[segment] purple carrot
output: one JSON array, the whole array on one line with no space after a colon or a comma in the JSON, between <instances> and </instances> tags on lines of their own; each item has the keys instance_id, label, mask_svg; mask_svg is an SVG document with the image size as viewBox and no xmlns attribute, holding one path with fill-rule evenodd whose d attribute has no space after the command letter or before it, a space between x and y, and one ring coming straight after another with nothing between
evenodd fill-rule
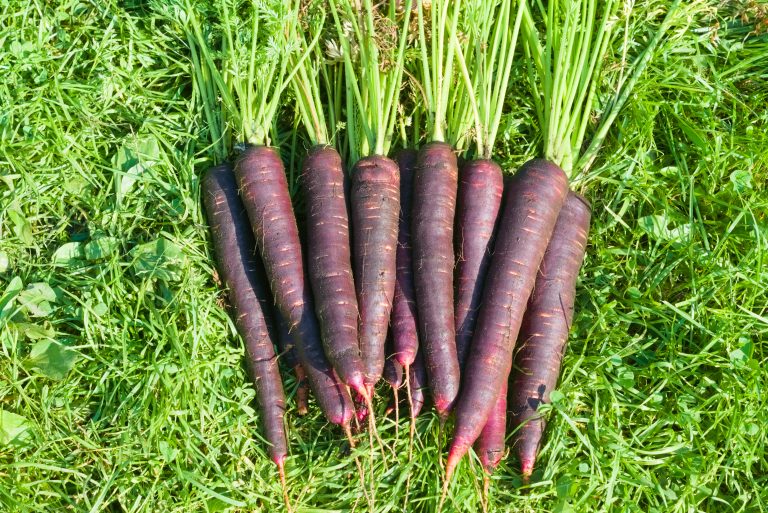
<instances>
[{"instance_id":1,"label":"purple carrot","mask_svg":"<svg viewBox=\"0 0 768 513\"><path fill-rule=\"evenodd\" d=\"M277 306L295 334L297 356L305 371L314 395L328 420L349 430L349 423L354 413L352 402L347 389L335 374L324 353L310 289L305 276L300 240L282 161L276 148L262 146L248 146L235 164L235 172L242 200L246 208Z\"/></svg>"},{"instance_id":2,"label":"purple carrot","mask_svg":"<svg viewBox=\"0 0 768 513\"><path fill-rule=\"evenodd\" d=\"M412 267L411 238L411 218L413 179L417 156L417 152L413 150L402 150L397 153L395 158L400 170L400 210L398 240L396 256L397 273L392 311L391 326L394 356L400 365L407 369L411 366L418 350L418 333L415 292Z\"/></svg>"},{"instance_id":3,"label":"purple carrot","mask_svg":"<svg viewBox=\"0 0 768 513\"><path fill-rule=\"evenodd\" d=\"M470 353L467 359L462 392L457 402L455 430L446 465L446 483L448 483L457 463L479 436L489 417L511 368L513 351L528 299L534 286L537 272L568 191L567 177L559 167L549 161L537 159L525 164L516 175L505 195L505 202L493 254L487 275L482 304L478 317Z\"/></svg>"},{"instance_id":4,"label":"purple carrot","mask_svg":"<svg viewBox=\"0 0 768 513\"><path fill-rule=\"evenodd\" d=\"M310 150L304 163L302 180L307 204L307 247L308 272L316 305L316 310L320 325L325 353L341 380L358 393L365 394L364 371L358 340L358 308L351 264L349 226L344 189L344 176L341 159L337 151L329 146L317 145Z\"/></svg>"},{"instance_id":5,"label":"purple carrot","mask_svg":"<svg viewBox=\"0 0 768 513\"><path fill-rule=\"evenodd\" d=\"M382 376L385 359L385 344L395 287L396 265L395 252L397 247L400 182L397 162L382 156L369 156L358 161L353 168L351 193L353 265L359 312L359 343L365 369L365 382L371 393L374 386Z\"/></svg>"},{"instance_id":6,"label":"purple carrot","mask_svg":"<svg viewBox=\"0 0 768 513\"><path fill-rule=\"evenodd\" d=\"M465 162L460 171L456 215L455 248L456 252L455 295L456 347L460 367L463 368L472 338L479 309L488 266L490 263L495 232L504 187L501 169L496 163L490 160L473 160Z\"/></svg>"},{"instance_id":7,"label":"purple carrot","mask_svg":"<svg viewBox=\"0 0 768 513\"><path fill-rule=\"evenodd\" d=\"M270 443L269 452L271 458L278 467L281 482L285 483L284 462L287 455L287 443L284 424L285 398L273 342L271 321L267 314L270 310L270 297L263 268L256 251L255 243L244 207L238 196L238 189L230 164L223 164L207 170L202 181L202 197L210 228L218 267L232 307L236 326L245 343L247 365L256 389L258 402L266 440Z\"/></svg>"},{"instance_id":8,"label":"purple carrot","mask_svg":"<svg viewBox=\"0 0 768 513\"><path fill-rule=\"evenodd\" d=\"M536 410L541 403L548 403L550 393L556 386L573 316L577 279L585 254L590 222L590 205L584 198L574 193L570 193L560 213L536 279L534 290L530 298L519 336L510 386L509 407L512 428L516 430L512 449L518 456L523 476L528 477L533 470L546 421Z\"/></svg>"},{"instance_id":9,"label":"purple carrot","mask_svg":"<svg viewBox=\"0 0 768 513\"><path fill-rule=\"evenodd\" d=\"M442 421L446 419L452 408L459 391L460 372L456 349L453 292L453 270L454 266L453 233L458 174L456 158L451 147L447 143L433 142L423 146L419 152L414 179L412 222L413 269L418 312L420 342L435 407Z\"/></svg>"}]
</instances>

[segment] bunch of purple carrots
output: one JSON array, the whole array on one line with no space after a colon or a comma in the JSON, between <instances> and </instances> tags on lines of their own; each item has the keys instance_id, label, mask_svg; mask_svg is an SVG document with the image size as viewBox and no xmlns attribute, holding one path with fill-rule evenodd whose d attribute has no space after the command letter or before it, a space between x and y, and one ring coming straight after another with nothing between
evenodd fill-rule
<instances>
[{"instance_id":1,"label":"bunch of purple carrots","mask_svg":"<svg viewBox=\"0 0 768 513\"><path fill-rule=\"evenodd\" d=\"M603 65L615 36L617 1L565 0L541 3L482 1L470 9L455 1L363 3L337 0L328 2L268 2L219 13L219 26L190 7L186 19L195 80L215 164L202 176L201 193L218 269L257 393L263 433L284 484L289 444L284 424L285 398L279 363L295 371L297 411L306 413L310 396L330 423L340 426L349 439L367 418L369 433L375 433L375 407L382 380L394 391L387 413L408 407L411 423L430 402L442 423L453 417L453 436L446 462L446 487L458 462L472 447L489 474L505 455L508 433L523 477L531 476L545 431L545 418L537 410L556 386L574 312L578 275L587 250L591 208L587 199L573 191L575 178L592 164L609 127L660 40L678 3L674 2L653 37L603 109L600 121L590 126ZM543 145L540 156L515 169L504 169L492 157L514 80L529 86ZM287 117L302 134L306 151L287 141L280 127ZM302 163L295 179L290 167L296 160ZM218 33L221 49L210 46ZM472 21L477 30L461 32Z\"/></svg>"}]
</instances>

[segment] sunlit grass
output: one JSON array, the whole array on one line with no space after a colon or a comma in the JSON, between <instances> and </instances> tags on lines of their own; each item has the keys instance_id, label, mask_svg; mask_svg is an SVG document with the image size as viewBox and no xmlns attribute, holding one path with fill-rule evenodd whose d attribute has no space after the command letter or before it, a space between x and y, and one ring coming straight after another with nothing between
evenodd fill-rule
<instances>
[{"instance_id":1,"label":"sunlit grass","mask_svg":"<svg viewBox=\"0 0 768 513\"><path fill-rule=\"evenodd\" d=\"M266 455L242 362L242 349L217 287L196 180L211 159L199 136L205 129L193 92L183 31L145 2L38 1L0 5L0 502L0 512L278 511L283 502L274 467ZM688 6L689 19L663 44L610 133L600 157L581 182L595 210L591 240L578 291L577 312L560 388L563 398L551 406L547 441L531 485L524 488L511 458L506 459L491 480L490 511L756 511L768 507L766 351L768 336L768 47L764 12L753 2L697 3ZM325 422L315 405L300 419L289 399L289 495L299 511L369 510L344 436ZM407 419L397 427L379 414L382 437L396 452L370 459L365 435L355 451L375 492L376 511L434 511L440 493L444 440L433 412L418 419L413 461L408 462ZM534 154L539 135L532 104L518 75L498 134L497 157L510 170ZM481 505L482 475L476 459L461 462L445 510L476 511ZM647 1L633 6L657 20L665 2ZM647 16L637 15L629 28L633 39L642 33ZM390 392L381 387L381 411ZM286 372L289 395L296 386Z\"/></svg>"}]
</instances>

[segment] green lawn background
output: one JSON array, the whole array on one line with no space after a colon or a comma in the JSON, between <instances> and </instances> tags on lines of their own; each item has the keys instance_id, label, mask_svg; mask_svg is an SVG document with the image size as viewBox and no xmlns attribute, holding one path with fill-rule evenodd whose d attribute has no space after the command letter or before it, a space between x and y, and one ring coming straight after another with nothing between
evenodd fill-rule
<instances>
[{"instance_id":1,"label":"green lawn background","mask_svg":"<svg viewBox=\"0 0 768 513\"><path fill-rule=\"evenodd\" d=\"M199 175L211 163L198 136L204 128L190 86L190 71L181 30L144 1L9 0L0 4L0 512L119 512L274 511L283 507L279 485L258 434L258 416L242 366L242 346L226 313L217 285L199 198ZM523 487L512 458L506 459L490 483L490 511L758 511L768 507L766 356L768 336L768 8L758 2L698 2L689 3L622 113L593 172L581 182L595 209L591 242L581 277L571 340L541 462L530 487ZM366 501L342 434L325 423L314 405L308 417L298 418L291 399L288 417L291 451L288 467L289 496L299 511L434 511L441 484L442 439L432 412L419 418L413 460L408 462L407 422L380 421L381 435L392 451L369 459L365 436L358 452L375 504ZM538 139L528 98L512 94L498 157L510 171L534 154ZM474 458L461 464L445 511L475 511L481 506L482 473ZM630 34L642 36L642 21L663 11L664 1L637 1ZM297 143L292 168L294 174L304 148Z\"/></svg>"}]
</instances>

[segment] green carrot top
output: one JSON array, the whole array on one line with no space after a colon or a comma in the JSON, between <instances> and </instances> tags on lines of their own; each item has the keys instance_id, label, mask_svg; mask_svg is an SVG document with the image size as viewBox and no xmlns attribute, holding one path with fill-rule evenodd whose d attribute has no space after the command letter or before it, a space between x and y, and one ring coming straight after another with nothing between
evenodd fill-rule
<instances>
[{"instance_id":1,"label":"green carrot top","mask_svg":"<svg viewBox=\"0 0 768 513\"><path fill-rule=\"evenodd\" d=\"M214 0L215 13L200 12L197 6L187 0L185 18L187 37L191 48L196 86L201 94L205 113L214 143L219 140L221 144L216 151L220 158L227 154L227 131L231 129L236 140L257 145L270 145L275 137L276 129L275 122L283 91L287 87L294 72L290 67L293 55L300 50L295 37L299 3L276 0ZM211 42L221 33L220 47L216 50Z\"/></svg>"},{"instance_id":2,"label":"green carrot top","mask_svg":"<svg viewBox=\"0 0 768 513\"><path fill-rule=\"evenodd\" d=\"M336 38L327 42L329 49L344 65L346 93L347 135L349 142L349 155L352 163L370 154L387 155L391 146L398 110L401 89L409 22L411 14L410 0L405 10L398 9L397 2L387 2L374 5L371 0L329 0L330 8L336 30Z\"/></svg>"},{"instance_id":3,"label":"green carrot top","mask_svg":"<svg viewBox=\"0 0 768 513\"><path fill-rule=\"evenodd\" d=\"M341 125L342 96L344 92L344 76L341 64L325 55L324 50L333 53L334 47L328 45L328 33L335 31L332 26L330 32L328 26L333 24L327 12L325 2L312 2L303 9L299 19L297 39L300 46L300 52L292 54L292 59L295 64L296 73L291 81L296 98L296 109L312 143L321 145L332 144L336 128Z\"/></svg>"},{"instance_id":4,"label":"green carrot top","mask_svg":"<svg viewBox=\"0 0 768 513\"><path fill-rule=\"evenodd\" d=\"M535 1L535 13L525 7L522 28L529 65L528 69L538 120L543 133L544 157L557 164L571 177L577 171L585 171L593 162L610 127L629 96L632 89L645 68L660 40L668 28L681 1L675 0L670 7L664 20L641 53L629 66L626 79L620 78L614 92L604 107L587 148L583 146L596 101L604 62L615 38L618 21L618 0L551 0L545 4ZM543 47L533 16L538 15L544 25Z\"/></svg>"},{"instance_id":5,"label":"green carrot top","mask_svg":"<svg viewBox=\"0 0 768 513\"><path fill-rule=\"evenodd\" d=\"M465 116L448 116L449 109L456 101L456 86L459 81L454 72L454 62L458 44L457 33L462 12L460 0L435 0L428 3L419 1L417 5L416 36L419 58L414 64L413 73L418 82L420 93L423 97L425 120L425 133L430 140L444 142L454 145L467 131L469 125L464 122Z\"/></svg>"},{"instance_id":6,"label":"green carrot top","mask_svg":"<svg viewBox=\"0 0 768 513\"><path fill-rule=\"evenodd\" d=\"M518 1L516 7L514 2L507 0L484 0L466 4L460 25L461 39L455 46L457 62L463 81L455 86L448 126L455 127L456 137L454 144L458 149L463 149L468 135L472 134L476 145L476 157L491 158L501 119L525 6L525 0Z\"/></svg>"}]
</instances>

